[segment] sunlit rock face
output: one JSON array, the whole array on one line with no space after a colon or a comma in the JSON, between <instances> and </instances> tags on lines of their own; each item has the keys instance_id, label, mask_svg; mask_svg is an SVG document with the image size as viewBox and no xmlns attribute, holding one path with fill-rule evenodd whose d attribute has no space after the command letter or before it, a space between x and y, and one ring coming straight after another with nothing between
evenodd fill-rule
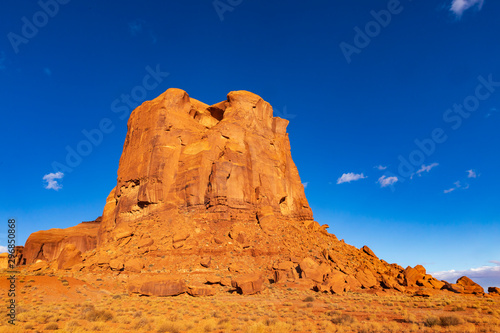
<instances>
[{"instance_id":1,"label":"sunlit rock face","mask_svg":"<svg viewBox=\"0 0 500 333\"><path fill-rule=\"evenodd\" d=\"M228 93L227 100L210 106L191 98L184 90L170 89L153 100L145 102L133 111L128 122L128 131L119 165L117 185L110 193L104 211L98 239L99 244L115 241L127 233L144 234L148 229L142 230L141 226L155 226L161 234L151 235L155 239L163 234L179 230L191 235L204 228L213 235L226 233L239 224L257 224L263 232L271 233L281 223L306 223L313 219L297 169L291 157L290 145L286 128L289 121L273 116L272 107L260 97L247 91L236 91Z\"/></svg>"}]
</instances>

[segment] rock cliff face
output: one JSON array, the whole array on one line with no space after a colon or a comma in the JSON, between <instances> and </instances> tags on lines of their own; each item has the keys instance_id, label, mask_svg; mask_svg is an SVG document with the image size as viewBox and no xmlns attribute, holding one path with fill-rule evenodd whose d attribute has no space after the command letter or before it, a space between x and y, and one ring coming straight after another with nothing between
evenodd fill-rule
<instances>
[{"instance_id":1,"label":"rock cliff face","mask_svg":"<svg viewBox=\"0 0 500 333\"><path fill-rule=\"evenodd\" d=\"M57 259L67 244L73 244L79 251L84 252L95 248L97 243L97 234L100 223L100 217L96 220L91 222L84 222L72 227L64 229L53 229L36 232L30 235L26 242L23 253L23 263L28 264L34 263L38 260L51 261L49 260Z\"/></svg>"},{"instance_id":2,"label":"rock cliff face","mask_svg":"<svg viewBox=\"0 0 500 333\"><path fill-rule=\"evenodd\" d=\"M216 293L211 285L218 284L245 294L259 293L268 282L338 294L348 291L364 290L376 293L405 292L425 297L433 295L437 290L481 294L483 289L467 278L461 278L455 285L439 281L427 273L423 266L404 268L396 264L388 264L366 246L358 249L339 240L314 221L296 166L292 160L286 120L273 116L272 107L257 95L244 91L230 92L225 101L210 106L189 97L187 93L178 89L170 89L153 100L145 102L133 111L128 122L128 130L119 165L117 184L107 198L102 219L68 228L36 232L29 237L22 258L29 264L39 260L52 261L54 269L83 271L127 275L129 292L151 295L175 295L186 292L194 296L207 296ZM53 269L40 262L34 269Z\"/></svg>"},{"instance_id":3,"label":"rock cliff face","mask_svg":"<svg viewBox=\"0 0 500 333\"><path fill-rule=\"evenodd\" d=\"M119 165L117 185L108 198L104 211L98 241L100 245L115 240L125 232L141 233L136 227L141 220L155 220L163 226L162 234L179 229L191 234L206 221L218 224L212 231L230 228L239 223L256 222L264 232L272 232L276 225L285 221L305 222L313 219L297 169L291 157L289 140L286 131L288 121L273 116L272 107L260 97L250 92L238 91L229 93L226 101L210 106L189 97L187 93L178 89L169 89L154 100L143 103L131 114L128 124L128 131Z\"/></svg>"}]
</instances>

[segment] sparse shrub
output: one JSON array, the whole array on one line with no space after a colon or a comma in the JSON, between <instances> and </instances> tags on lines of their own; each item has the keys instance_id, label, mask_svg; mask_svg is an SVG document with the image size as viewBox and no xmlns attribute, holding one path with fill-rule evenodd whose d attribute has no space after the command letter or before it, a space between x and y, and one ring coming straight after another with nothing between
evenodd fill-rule
<instances>
[{"instance_id":1,"label":"sparse shrub","mask_svg":"<svg viewBox=\"0 0 500 333\"><path fill-rule=\"evenodd\" d=\"M84 311L84 319L94 322L97 321L102 321L106 322L112 320L113 318L113 313L109 311L105 310L101 310L89 309L88 311Z\"/></svg>"},{"instance_id":2,"label":"sparse shrub","mask_svg":"<svg viewBox=\"0 0 500 333\"><path fill-rule=\"evenodd\" d=\"M57 323L50 323L45 326L45 330L58 330L59 328L59 327Z\"/></svg>"},{"instance_id":3,"label":"sparse shrub","mask_svg":"<svg viewBox=\"0 0 500 333\"><path fill-rule=\"evenodd\" d=\"M173 322L167 322L162 324L161 324L157 330L158 333L180 333L181 331L179 324L177 324Z\"/></svg>"},{"instance_id":4,"label":"sparse shrub","mask_svg":"<svg viewBox=\"0 0 500 333\"><path fill-rule=\"evenodd\" d=\"M342 315L337 315L331 319L331 322L335 324L339 324L342 325L346 324L350 324L354 322L354 317L348 314L340 314Z\"/></svg>"},{"instance_id":5,"label":"sparse shrub","mask_svg":"<svg viewBox=\"0 0 500 333\"><path fill-rule=\"evenodd\" d=\"M149 321L145 318L140 318L142 319L138 320L134 326L134 329L141 329L146 327L147 325L148 327Z\"/></svg>"},{"instance_id":6,"label":"sparse shrub","mask_svg":"<svg viewBox=\"0 0 500 333\"><path fill-rule=\"evenodd\" d=\"M434 316L429 316L424 319L424 325L429 327L433 327L440 324L440 319Z\"/></svg>"},{"instance_id":7,"label":"sparse shrub","mask_svg":"<svg viewBox=\"0 0 500 333\"><path fill-rule=\"evenodd\" d=\"M314 302L315 300L316 299L312 296L307 296L304 300L303 298L303 302Z\"/></svg>"},{"instance_id":8,"label":"sparse shrub","mask_svg":"<svg viewBox=\"0 0 500 333\"><path fill-rule=\"evenodd\" d=\"M439 319L439 325L445 327L458 325L462 323L462 320L457 316L441 316Z\"/></svg>"}]
</instances>

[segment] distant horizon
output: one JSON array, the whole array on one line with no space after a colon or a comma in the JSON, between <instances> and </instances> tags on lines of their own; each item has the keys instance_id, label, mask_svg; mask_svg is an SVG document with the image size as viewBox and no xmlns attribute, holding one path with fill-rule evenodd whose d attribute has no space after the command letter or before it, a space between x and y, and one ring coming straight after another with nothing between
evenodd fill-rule
<instances>
[{"instance_id":1,"label":"distant horizon","mask_svg":"<svg viewBox=\"0 0 500 333\"><path fill-rule=\"evenodd\" d=\"M5 222L10 218L17 219L17 245L24 244L31 233L52 228L65 228L100 217L108 194L115 184L130 112L142 102L153 99L171 87L184 89L191 97L210 105L224 100L229 91L246 90L255 93L271 104L275 115L287 120L292 154L316 221L330 225L328 231L357 248L368 245L379 258L407 267L421 264L435 277L453 283L464 274L484 287L500 286L500 216L498 208L500 180L499 136L500 110L500 47L497 41L499 2L474 0L470 1L447 0L440 4L390 0L375 4L369 1L338 4L317 0L307 3L292 1L282 4L246 0L220 7L210 1L187 3L153 1L148 5L130 2L117 6L110 3L51 0L37 2L4 4L0 48L0 80L4 96L3 113L7 125L2 134L4 187L0 217ZM7 228L0 229L0 252L6 252Z\"/></svg>"}]
</instances>

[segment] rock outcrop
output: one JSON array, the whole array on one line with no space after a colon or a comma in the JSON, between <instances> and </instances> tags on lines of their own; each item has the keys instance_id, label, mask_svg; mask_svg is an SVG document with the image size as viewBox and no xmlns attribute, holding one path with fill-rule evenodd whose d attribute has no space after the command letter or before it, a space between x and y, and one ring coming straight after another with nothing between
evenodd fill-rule
<instances>
[{"instance_id":1,"label":"rock outcrop","mask_svg":"<svg viewBox=\"0 0 500 333\"><path fill-rule=\"evenodd\" d=\"M73 227L62 229L53 229L36 232L30 235L26 242L22 255L25 264L29 264L34 263L38 260L50 261L59 257L66 245L72 244L77 251L84 252L95 248L97 244L97 234L100 223L100 217L94 221L90 222L83 222Z\"/></svg>"},{"instance_id":2,"label":"rock outcrop","mask_svg":"<svg viewBox=\"0 0 500 333\"><path fill-rule=\"evenodd\" d=\"M71 228L36 232L29 237L23 256L28 264L40 260L57 260L57 269L71 269L128 276L128 292L154 296L170 296L188 293L193 296L209 296L221 290L250 294L260 293L269 283L284 284L336 294L352 291L369 291L378 295L396 291L428 297L445 289L480 294L482 289L464 277L453 285L435 279L420 265L406 268L380 260L367 245L359 249L340 241L314 220L296 166L292 160L286 120L273 116L272 107L260 97L247 91L230 92L225 101L212 105L199 102L180 89L169 89L155 99L145 102L133 111L128 122L128 130L118 168L117 183L106 199L101 222L83 223Z\"/></svg>"},{"instance_id":3,"label":"rock outcrop","mask_svg":"<svg viewBox=\"0 0 500 333\"><path fill-rule=\"evenodd\" d=\"M272 116L272 107L260 97L250 92L238 91L229 93L226 101L210 106L189 97L187 93L179 89L170 89L153 100L146 102L133 111L128 122L128 131L119 165L117 186L111 192L105 207L98 240L100 245L119 240L121 233L129 231L141 236L146 232L137 226L140 221L146 221L149 226L160 221L163 237L166 230L182 230L184 235L173 235L172 243L175 248L182 248L190 236L207 221L218 224L216 229L212 224L210 229L220 231L210 236L224 238L228 233L237 242L244 244L248 224L253 223L265 232L273 232L279 223L286 221L313 221L312 212L308 204L296 167L291 158L289 139L285 129L289 121Z\"/></svg>"}]
</instances>

